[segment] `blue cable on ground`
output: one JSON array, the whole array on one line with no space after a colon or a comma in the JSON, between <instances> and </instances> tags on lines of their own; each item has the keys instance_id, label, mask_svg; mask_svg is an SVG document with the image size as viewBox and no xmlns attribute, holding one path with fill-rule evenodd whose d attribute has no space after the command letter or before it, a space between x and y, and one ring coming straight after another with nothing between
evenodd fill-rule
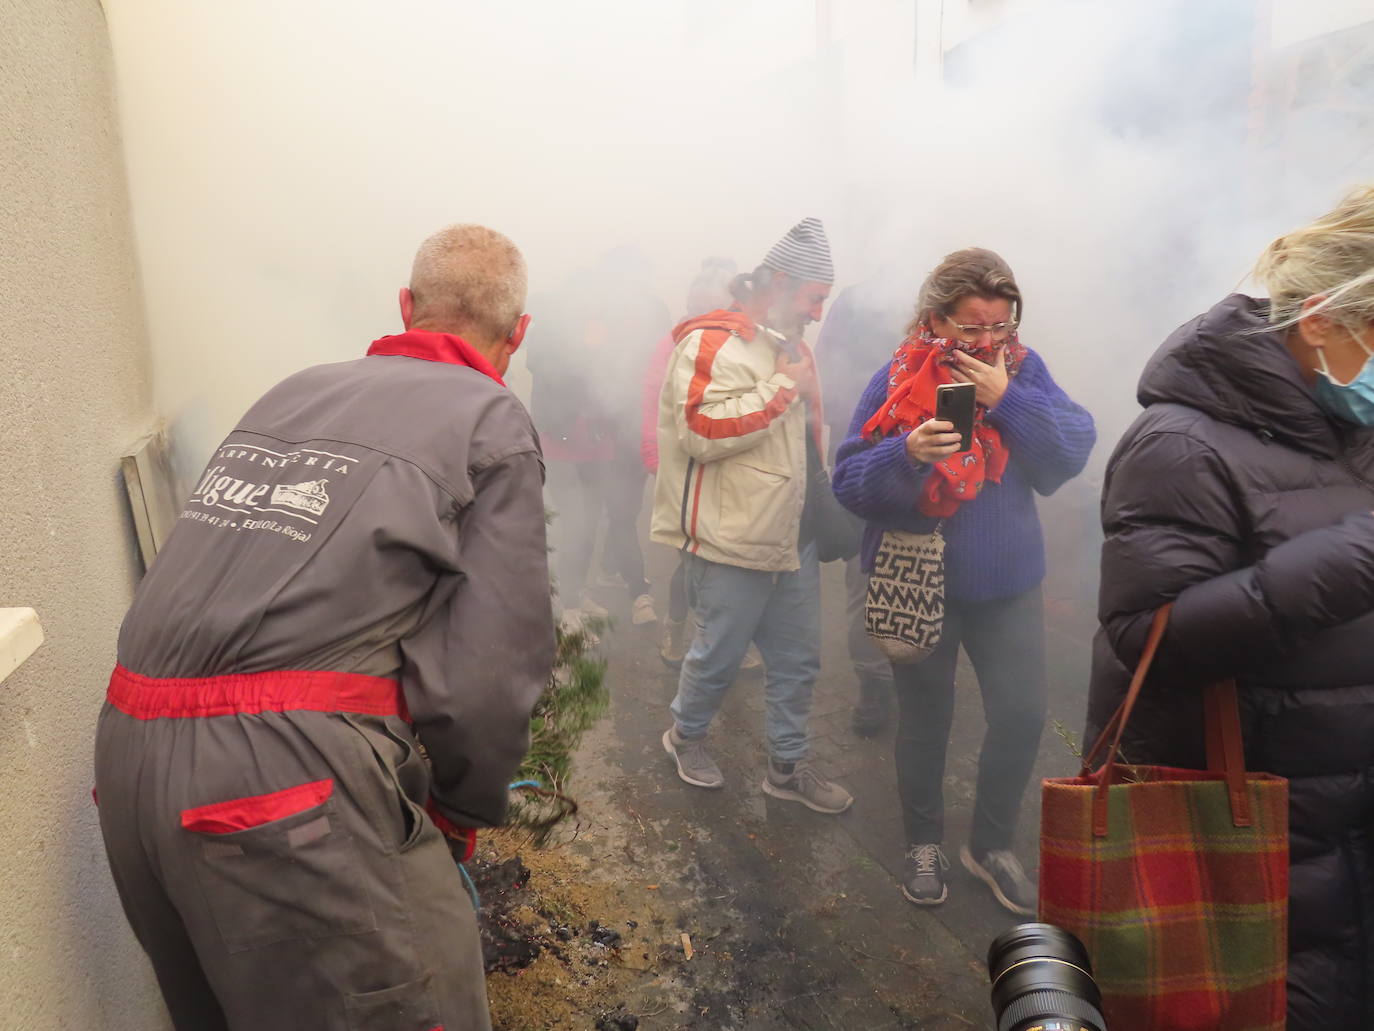
<instances>
[{"instance_id":1,"label":"blue cable on ground","mask_svg":"<svg viewBox=\"0 0 1374 1031\"><path fill-rule=\"evenodd\" d=\"M468 891L475 911L480 913L481 907L480 898L473 881L464 864L459 862L458 867ZM509 785L508 790L514 790L525 787L543 788L542 784L534 780L521 780Z\"/></svg>"},{"instance_id":2,"label":"blue cable on ground","mask_svg":"<svg viewBox=\"0 0 1374 1031\"><path fill-rule=\"evenodd\" d=\"M480 898L473 882L465 867L462 863L457 863L458 867L470 895L475 912L480 912L481 908Z\"/></svg>"}]
</instances>

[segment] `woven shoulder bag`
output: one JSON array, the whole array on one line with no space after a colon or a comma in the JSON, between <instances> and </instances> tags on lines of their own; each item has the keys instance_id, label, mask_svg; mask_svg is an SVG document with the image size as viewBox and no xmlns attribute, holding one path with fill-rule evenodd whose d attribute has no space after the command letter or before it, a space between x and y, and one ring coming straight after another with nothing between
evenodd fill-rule
<instances>
[{"instance_id":1,"label":"woven shoulder bag","mask_svg":"<svg viewBox=\"0 0 1374 1031\"><path fill-rule=\"evenodd\" d=\"M944 542L940 524L932 533L924 534L889 529L883 533L868 582L865 611L866 632L888 659L897 665L920 662L933 652L940 641L944 619Z\"/></svg>"}]
</instances>

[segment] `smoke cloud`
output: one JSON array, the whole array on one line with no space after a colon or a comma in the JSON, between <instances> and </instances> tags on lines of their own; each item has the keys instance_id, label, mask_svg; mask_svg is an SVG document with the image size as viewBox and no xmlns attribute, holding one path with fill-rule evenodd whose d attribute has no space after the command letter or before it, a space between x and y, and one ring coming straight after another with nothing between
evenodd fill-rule
<instances>
[{"instance_id":1,"label":"smoke cloud","mask_svg":"<svg viewBox=\"0 0 1374 1031\"><path fill-rule=\"evenodd\" d=\"M1374 176L1369 115L1332 101L1370 60L1320 78L1302 56L1370 35L1344 4L1271 4L1267 20L1248 2L1025 0L1018 3L744 0L491 4L410 0L390 4L242 1L232 4L107 0L161 411L173 422L182 474L188 477L247 404L275 380L310 363L355 358L372 338L398 329L395 299L418 241L446 222L481 221L509 234L528 256L532 296L555 291L615 247L643 254L642 275L677 317L702 257L723 254L749 269L792 223L809 214L826 220L841 286L877 276L914 302L913 285L950 249L975 244L999 250L1015 268L1027 298L1023 340L1045 354L1056 377L1100 419L1098 469L1133 412L1134 379L1166 332L1239 285L1263 241L1326 208L1344 187ZM525 347L541 348L539 310Z\"/></svg>"}]
</instances>

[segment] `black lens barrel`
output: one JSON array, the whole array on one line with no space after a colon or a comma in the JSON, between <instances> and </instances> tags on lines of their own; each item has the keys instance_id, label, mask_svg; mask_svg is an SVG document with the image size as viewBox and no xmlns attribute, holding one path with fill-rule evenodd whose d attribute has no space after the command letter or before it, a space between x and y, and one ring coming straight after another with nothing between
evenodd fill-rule
<instances>
[{"instance_id":1,"label":"black lens barrel","mask_svg":"<svg viewBox=\"0 0 1374 1031\"><path fill-rule=\"evenodd\" d=\"M1102 995L1092 977L1089 958L1081 942L1070 933L1049 924L1030 923L1017 926L999 936L988 949L988 969L992 984L992 1002L1000 1031L1018 1031L1037 1024L1059 1027L1066 1031L1107 1031L1100 1011Z\"/></svg>"},{"instance_id":2,"label":"black lens barrel","mask_svg":"<svg viewBox=\"0 0 1374 1031\"><path fill-rule=\"evenodd\" d=\"M1028 1027L1049 1025L1056 1031L1105 1031L1104 1019L1098 1009L1079 996L1065 991L1034 991L1016 998L998 1014L998 1031L1023 1031Z\"/></svg>"}]
</instances>

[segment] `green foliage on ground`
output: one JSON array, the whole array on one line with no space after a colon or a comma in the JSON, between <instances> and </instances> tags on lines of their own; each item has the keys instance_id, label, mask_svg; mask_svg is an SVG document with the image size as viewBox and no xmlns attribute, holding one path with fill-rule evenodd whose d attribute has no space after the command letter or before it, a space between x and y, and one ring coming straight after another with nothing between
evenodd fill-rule
<instances>
[{"instance_id":1,"label":"green foliage on ground","mask_svg":"<svg viewBox=\"0 0 1374 1031\"><path fill-rule=\"evenodd\" d=\"M597 637L606 627L590 621L579 628L556 628L556 661L546 689L533 710L530 723L531 746L521 766L517 779L536 781L554 795L523 791L513 798L508 824L530 832L535 845L544 844L556 826L575 812L576 805L562 792L572 771L573 755L584 734L609 708L609 692L605 680L607 661L595 652Z\"/></svg>"}]
</instances>

